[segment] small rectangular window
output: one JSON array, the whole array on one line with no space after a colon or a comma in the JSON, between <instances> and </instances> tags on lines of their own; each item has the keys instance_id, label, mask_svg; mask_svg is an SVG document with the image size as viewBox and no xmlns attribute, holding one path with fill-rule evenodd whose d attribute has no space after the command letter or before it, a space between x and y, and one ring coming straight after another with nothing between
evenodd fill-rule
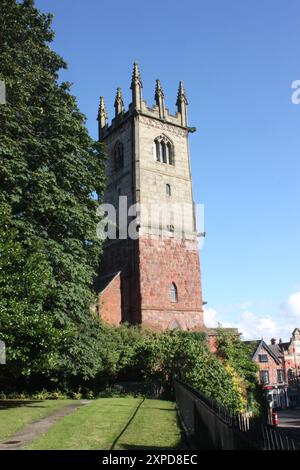
<instances>
[{"instance_id":1,"label":"small rectangular window","mask_svg":"<svg viewBox=\"0 0 300 470\"><path fill-rule=\"evenodd\" d=\"M259 354L259 361L260 363L264 363L268 362L268 355L266 354Z\"/></svg>"},{"instance_id":2,"label":"small rectangular window","mask_svg":"<svg viewBox=\"0 0 300 470\"><path fill-rule=\"evenodd\" d=\"M261 384L265 385L268 384L269 384L269 371L265 371L267 370L263 371L260 371L260 380Z\"/></svg>"},{"instance_id":3,"label":"small rectangular window","mask_svg":"<svg viewBox=\"0 0 300 470\"><path fill-rule=\"evenodd\" d=\"M280 370L277 370L277 379L278 383L284 383L284 372L281 368Z\"/></svg>"}]
</instances>

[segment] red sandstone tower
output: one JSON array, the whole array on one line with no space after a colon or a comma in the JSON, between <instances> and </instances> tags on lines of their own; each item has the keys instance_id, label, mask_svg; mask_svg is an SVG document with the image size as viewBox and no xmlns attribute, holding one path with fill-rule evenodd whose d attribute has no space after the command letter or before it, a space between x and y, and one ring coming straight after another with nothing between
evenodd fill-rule
<instances>
[{"instance_id":1,"label":"red sandstone tower","mask_svg":"<svg viewBox=\"0 0 300 470\"><path fill-rule=\"evenodd\" d=\"M115 117L109 127L103 97L101 97L98 117L99 125L99 140L106 144L108 158L106 164L107 186L103 201L116 207L117 225L117 239L108 239L105 244L100 278L98 282L100 316L106 321L113 324L127 322L158 330L176 328L194 330L203 330L203 315L200 268L193 200L188 141L189 131L187 113L187 100L182 81L179 86L176 115L171 115L165 105L164 94L160 83L157 79L155 94L155 104L151 109L142 98L142 83L138 67L135 63L131 86L133 101L125 112L121 91L118 87L115 103ZM135 236L128 236L128 226ZM127 200L128 213L123 202Z\"/></svg>"}]
</instances>

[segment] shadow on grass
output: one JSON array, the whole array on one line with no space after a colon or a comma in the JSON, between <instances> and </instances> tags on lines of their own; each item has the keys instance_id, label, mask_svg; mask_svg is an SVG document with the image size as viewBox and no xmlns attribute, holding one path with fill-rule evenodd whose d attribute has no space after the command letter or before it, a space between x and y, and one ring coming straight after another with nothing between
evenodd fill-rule
<instances>
[{"instance_id":1,"label":"shadow on grass","mask_svg":"<svg viewBox=\"0 0 300 470\"><path fill-rule=\"evenodd\" d=\"M184 431L181 424L178 413L176 413L176 422L178 427L180 431L180 436L176 445L174 446L153 446L137 445L126 443L120 443L120 448L123 450L132 450L137 451L141 450L145 451L149 450L156 451L181 450L190 450L189 444ZM115 440L110 449L113 450L122 437L144 402L144 399L138 406L132 416L127 423ZM144 408L148 411L155 410L170 411L174 413L175 409L164 408L155 406Z\"/></svg>"},{"instance_id":2,"label":"shadow on grass","mask_svg":"<svg viewBox=\"0 0 300 470\"><path fill-rule=\"evenodd\" d=\"M111 446L109 450L114 450L115 447L117 443L121 437L125 432L135 417L145 400L145 398L143 398L139 403L134 412L119 434L115 439Z\"/></svg>"},{"instance_id":3,"label":"shadow on grass","mask_svg":"<svg viewBox=\"0 0 300 470\"><path fill-rule=\"evenodd\" d=\"M1 410L24 407L37 408L45 408L45 406L41 405L41 401L37 400L25 400L0 400L0 410Z\"/></svg>"}]
</instances>

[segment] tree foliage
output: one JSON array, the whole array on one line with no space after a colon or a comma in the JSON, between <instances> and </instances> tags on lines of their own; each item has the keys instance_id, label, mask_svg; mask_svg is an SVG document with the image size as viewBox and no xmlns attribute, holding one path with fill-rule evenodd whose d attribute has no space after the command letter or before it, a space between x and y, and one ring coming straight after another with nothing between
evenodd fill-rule
<instances>
[{"instance_id":1,"label":"tree foliage","mask_svg":"<svg viewBox=\"0 0 300 470\"><path fill-rule=\"evenodd\" d=\"M31 1L0 0L1 19L0 26L0 79L5 80L7 91L7 104L0 107L0 206L10 210L10 229L14 239L6 242L4 250L8 254L8 244L15 244L15 283L9 282L8 289L15 287L15 309L20 312L25 308L24 319L31 316L29 306L25 307L18 291L17 280L26 277L34 290L33 278L40 279L40 291L34 315L51 317L51 328L68 332L61 341L57 357L57 367L65 373L90 377L96 373L97 339L97 320L89 313L93 297L91 287L101 252L101 246L96 236L96 201L92 194L102 194L104 183L103 150L100 144L93 141L86 130L84 117L78 109L75 98L70 94L70 83L59 83L59 70L66 68L65 61L49 47L54 35L51 26L51 15L40 14ZM14 353L9 349L8 361L12 360L21 354L13 330L16 321L12 309L3 306L6 320L1 322L1 333L14 348ZM28 364L28 372L37 359L38 349L25 357ZM37 338L40 331L36 328Z\"/></svg>"},{"instance_id":2,"label":"tree foliage","mask_svg":"<svg viewBox=\"0 0 300 470\"><path fill-rule=\"evenodd\" d=\"M9 358L10 373L16 379L20 372L25 376L42 371L51 371L56 362L57 348L62 338L62 332L56 328L52 315L43 310L43 304L52 287L52 270L47 258L38 245L25 249L18 240L18 231L10 227L9 211L3 211L3 205L0 212L1 221L0 230L0 326L1 338L7 345L7 354Z\"/></svg>"},{"instance_id":3,"label":"tree foliage","mask_svg":"<svg viewBox=\"0 0 300 470\"><path fill-rule=\"evenodd\" d=\"M197 333L174 331L165 331L158 335L151 335L141 344L138 357L145 375L148 380L155 380L159 383L161 387L167 391L171 390L172 384L172 380L174 376L198 389L203 393L210 397L215 399L232 411L242 411L244 403L244 397L240 390L234 386L233 377L220 360L208 351L204 335Z\"/></svg>"},{"instance_id":4,"label":"tree foliage","mask_svg":"<svg viewBox=\"0 0 300 470\"><path fill-rule=\"evenodd\" d=\"M252 352L251 347L245 345L241 340L239 336L228 334L220 328L218 333L217 344L217 354L233 377L235 387L241 390L247 402L251 409L259 409L259 404L260 396L257 384L257 374L258 368L256 364L252 359L251 354Z\"/></svg>"}]
</instances>

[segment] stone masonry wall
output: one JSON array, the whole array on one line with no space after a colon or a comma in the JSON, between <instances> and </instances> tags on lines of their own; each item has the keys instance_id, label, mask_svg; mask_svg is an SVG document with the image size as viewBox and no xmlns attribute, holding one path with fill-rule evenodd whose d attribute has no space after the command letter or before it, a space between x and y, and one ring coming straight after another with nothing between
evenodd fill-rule
<instances>
[{"instance_id":1,"label":"stone masonry wall","mask_svg":"<svg viewBox=\"0 0 300 470\"><path fill-rule=\"evenodd\" d=\"M103 321L116 326L120 325L122 320L121 301L121 278L119 272L104 290L99 298L99 309L101 317Z\"/></svg>"},{"instance_id":2,"label":"stone masonry wall","mask_svg":"<svg viewBox=\"0 0 300 470\"><path fill-rule=\"evenodd\" d=\"M144 327L159 330L178 327L182 329L203 330L203 313L199 258L196 241L193 243L171 238L164 238L152 235L140 236L139 243L141 309L142 323ZM176 284L178 292L178 302L172 302L170 292L172 283Z\"/></svg>"},{"instance_id":3,"label":"stone masonry wall","mask_svg":"<svg viewBox=\"0 0 300 470\"><path fill-rule=\"evenodd\" d=\"M191 177L190 171L187 133L185 130L176 128L165 123L151 120L142 116L139 120L139 153L140 157L139 169L140 201L142 205L146 209L147 215L145 217L142 210L140 223L143 230L149 233L152 231L147 230L151 205L157 208L162 207L167 208L167 213L164 218L175 210L176 204L180 205L185 204L186 206L184 218L185 222L185 236L194 236L193 199ZM155 161L153 153L153 141L160 135L165 135L173 145L174 158L175 164L171 165ZM157 221L152 212L151 222L152 228L157 226ZM171 188L171 196L166 195L166 187L167 183ZM171 223L171 220L165 223Z\"/></svg>"}]
</instances>

